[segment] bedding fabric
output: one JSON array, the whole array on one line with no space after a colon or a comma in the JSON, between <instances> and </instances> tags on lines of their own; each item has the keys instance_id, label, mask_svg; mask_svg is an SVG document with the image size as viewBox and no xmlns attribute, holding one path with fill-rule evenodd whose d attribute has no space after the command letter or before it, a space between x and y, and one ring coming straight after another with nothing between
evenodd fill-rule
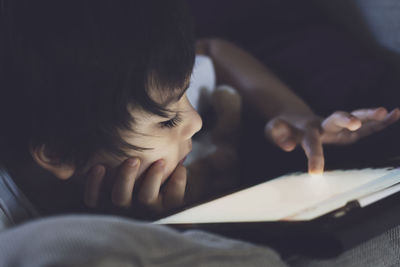
<instances>
[{"instance_id":1,"label":"bedding fabric","mask_svg":"<svg viewBox=\"0 0 400 267\"><path fill-rule=\"evenodd\" d=\"M225 238L199 231L190 231L179 233L166 227L139 222L123 218L108 216L83 216L71 215L37 220L29 223L20 225L0 233L0 266L30 267L61 266L110 266L114 267L127 266L157 266L170 267L205 266L209 267L216 266L220 267L227 266L231 267L256 266L286 266L275 252L271 249Z\"/></svg>"},{"instance_id":2,"label":"bedding fabric","mask_svg":"<svg viewBox=\"0 0 400 267\"><path fill-rule=\"evenodd\" d=\"M349 267L391 267L400 266L400 226L398 226L352 249L346 251L339 256L334 258L321 260L308 258L300 256L294 257L287 261L290 266L297 267L334 267L338 266Z\"/></svg>"}]
</instances>

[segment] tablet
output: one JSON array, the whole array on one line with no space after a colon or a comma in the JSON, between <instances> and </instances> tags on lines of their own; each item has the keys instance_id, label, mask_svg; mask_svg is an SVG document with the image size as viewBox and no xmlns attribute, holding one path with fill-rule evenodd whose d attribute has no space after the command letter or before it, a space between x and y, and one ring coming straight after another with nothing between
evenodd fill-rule
<instances>
[{"instance_id":1,"label":"tablet","mask_svg":"<svg viewBox=\"0 0 400 267\"><path fill-rule=\"evenodd\" d=\"M321 176L311 176L306 173L291 173L193 207L188 208L158 220L152 223L167 225L179 230L199 229L225 236L271 247L278 251L284 259L294 254L300 254L316 258L327 258L337 256L342 252L382 233L387 230L400 224L400 193L396 195L400 190L400 169L396 167L385 167L327 171Z\"/></svg>"},{"instance_id":2,"label":"tablet","mask_svg":"<svg viewBox=\"0 0 400 267\"><path fill-rule=\"evenodd\" d=\"M371 168L327 171L321 176L312 176L307 173L296 173L288 174L217 199L185 210L154 222L160 224L217 223L242 222L291 221L305 221L314 219L345 206L350 202L356 201L360 206L364 207L400 191L400 168L388 167L386 168Z\"/></svg>"}]
</instances>

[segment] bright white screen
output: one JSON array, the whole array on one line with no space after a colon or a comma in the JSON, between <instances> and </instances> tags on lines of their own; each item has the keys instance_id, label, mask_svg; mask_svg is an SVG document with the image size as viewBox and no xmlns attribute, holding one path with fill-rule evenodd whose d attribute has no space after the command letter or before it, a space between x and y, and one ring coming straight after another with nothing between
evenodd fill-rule
<instances>
[{"instance_id":1,"label":"bright white screen","mask_svg":"<svg viewBox=\"0 0 400 267\"><path fill-rule=\"evenodd\" d=\"M327 213L343 206L348 202L386 188L400 182L400 170L388 168L372 169L326 171L323 176L315 177L305 173L298 173L285 175L269 181L195 207L157 221L156 224L197 223L234 222L244 222L290 220L309 220Z\"/></svg>"}]
</instances>

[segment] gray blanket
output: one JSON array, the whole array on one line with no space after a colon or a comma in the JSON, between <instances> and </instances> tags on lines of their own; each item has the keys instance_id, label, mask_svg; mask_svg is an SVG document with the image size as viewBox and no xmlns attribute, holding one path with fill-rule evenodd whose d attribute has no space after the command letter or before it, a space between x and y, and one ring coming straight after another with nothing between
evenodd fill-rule
<instances>
[{"instance_id":1,"label":"gray blanket","mask_svg":"<svg viewBox=\"0 0 400 267\"><path fill-rule=\"evenodd\" d=\"M26 267L51 266L110 266L114 267L125 266L161 266L166 267L225 266L233 267L254 266L286 266L275 252L268 248L252 245L244 242L236 241L199 231L188 231L182 234L163 226L146 224L123 218L107 216L76 216L63 216L38 220L18 226L0 233L0 266Z\"/></svg>"}]
</instances>

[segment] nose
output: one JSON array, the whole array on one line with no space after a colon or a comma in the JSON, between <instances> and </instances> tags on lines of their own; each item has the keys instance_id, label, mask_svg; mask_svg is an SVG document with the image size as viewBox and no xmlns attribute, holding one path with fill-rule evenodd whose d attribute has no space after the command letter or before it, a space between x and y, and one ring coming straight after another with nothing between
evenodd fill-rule
<instances>
[{"instance_id":1,"label":"nose","mask_svg":"<svg viewBox=\"0 0 400 267\"><path fill-rule=\"evenodd\" d=\"M202 121L201 117L196 110L192 107L191 108L190 114L188 117L188 122L183 131L183 135L185 139L189 139L202 128Z\"/></svg>"}]
</instances>

